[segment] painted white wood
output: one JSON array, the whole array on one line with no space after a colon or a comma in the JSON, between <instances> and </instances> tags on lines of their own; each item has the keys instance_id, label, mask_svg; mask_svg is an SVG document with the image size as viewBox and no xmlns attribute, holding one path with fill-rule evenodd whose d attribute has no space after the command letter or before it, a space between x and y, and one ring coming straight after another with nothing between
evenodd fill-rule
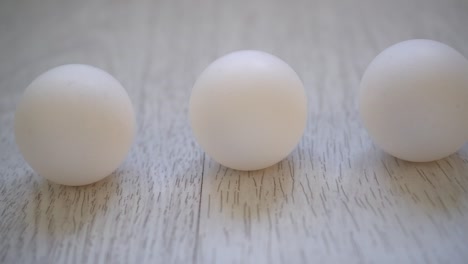
<instances>
[{"instance_id":1,"label":"painted white wood","mask_svg":"<svg viewBox=\"0 0 468 264\"><path fill-rule=\"evenodd\" d=\"M445 160L423 164L409 163L392 158L375 148L362 126L357 113L357 94L360 77L366 66L377 53L393 43L412 38L430 38L449 44L468 57L468 2L464 0L359 1L317 0L304 1L257 0L223 1L159 0L111 1L8 0L0 2L0 263L376 263L468 263L468 147ZM137 112L138 136L127 160L114 175L93 185L82 187L65 187L49 183L33 173L20 156L14 142L13 129L14 110L22 92L32 79L49 68L66 63L87 63L103 68L115 76L127 89ZM237 49L260 49L274 54L288 62L303 79L309 100L309 121L305 136L296 150L284 161L265 170L250 172L238 172L221 167L204 155L193 139L187 119L187 109L191 86L200 72L216 57Z\"/></svg>"}]
</instances>

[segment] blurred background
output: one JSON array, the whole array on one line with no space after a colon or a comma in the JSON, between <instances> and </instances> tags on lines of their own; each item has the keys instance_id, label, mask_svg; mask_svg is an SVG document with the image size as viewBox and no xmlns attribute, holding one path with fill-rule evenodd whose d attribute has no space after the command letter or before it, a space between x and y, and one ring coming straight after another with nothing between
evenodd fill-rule
<instances>
[{"instance_id":1,"label":"blurred background","mask_svg":"<svg viewBox=\"0 0 468 264\"><path fill-rule=\"evenodd\" d=\"M8 65L2 64L2 76L8 75L10 80L25 80L17 83L25 87L32 78L42 71L58 64L74 62L93 64L106 69L119 77L120 72L125 72L126 78L117 78L124 82L142 82L141 74L154 75L172 65L167 81L186 80L185 89L189 89L195 76L211 61L217 57L234 50L245 49L259 49L275 54L292 65L304 80L311 96L312 107L325 100L313 98L330 95L322 90L341 90L355 91L362 72L373 57L380 51L394 43L411 38L429 38L449 44L463 54L467 54L466 35L468 2L464 0L434 1L422 0L373 1L369 0L347 1L327 1L313 0L297 1L263 0L217 1L203 0L193 1L175 0L169 1L151 0L118 1L114 0L92 1L60 1L54 0L32 1L2 0L0 12L1 47L0 56L2 62L9 61ZM343 111L354 112L354 96L348 96L349 102L342 106L346 109L327 109L331 111ZM126 88L142 90L139 83L125 83ZM18 90L13 85L3 84L1 89ZM332 76L329 72L330 67L340 75ZM316 85L325 81L334 85ZM36 70L27 71L28 67Z\"/></svg>"}]
</instances>

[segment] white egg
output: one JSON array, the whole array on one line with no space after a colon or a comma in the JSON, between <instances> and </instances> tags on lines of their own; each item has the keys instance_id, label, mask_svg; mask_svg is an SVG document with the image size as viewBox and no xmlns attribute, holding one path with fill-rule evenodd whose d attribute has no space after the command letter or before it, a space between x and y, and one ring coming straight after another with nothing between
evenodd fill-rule
<instances>
[{"instance_id":1,"label":"white egg","mask_svg":"<svg viewBox=\"0 0 468 264\"><path fill-rule=\"evenodd\" d=\"M239 170L256 170L270 166L284 159L297 145L305 129L307 116L307 105L305 92L301 81L293 69L283 61L272 55L258 51L237 51L221 57L208 66L199 77L192 90L189 109L192 128L196 139L209 156L224 166Z\"/></svg>"},{"instance_id":2,"label":"white egg","mask_svg":"<svg viewBox=\"0 0 468 264\"><path fill-rule=\"evenodd\" d=\"M26 89L17 109L15 117L15 131L17 144L24 158L35 171L52 182L67 185L84 185L93 183L102 179L110 174L122 163L128 152L133 141L135 130L135 119L132 104L125 90L117 80L103 70L87 65L70 64L57 67L50 70L37 77Z\"/></svg>"},{"instance_id":3,"label":"white egg","mask_svg":"<svg viewBox=\"0 0 468 264\"><path fill-rule=\"evenodd\" d=\"M360 97L360 111L364 124L375 143L388 153L403 160L418 162L426 162L441 159L457 151L468 140L468 62L462 55L452 48L444 44L429 40L410 40L399 43L388 48L378 55L368 67L362 79Z\"/></svg>"}]
</instances>

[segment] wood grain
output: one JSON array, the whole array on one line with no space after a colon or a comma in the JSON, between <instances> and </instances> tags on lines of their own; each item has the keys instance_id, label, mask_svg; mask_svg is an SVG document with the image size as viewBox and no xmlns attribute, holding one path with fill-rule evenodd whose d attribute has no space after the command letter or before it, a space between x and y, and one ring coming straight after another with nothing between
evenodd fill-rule
<instances>
[{"instance_id":1,"label":"wood grain","mask_svg":"<svg viewBox=\"0 0 468 264\"><path fill-rule=\"evenodd\" d=\"M437 162L419 164L405 162L386 155L373 145L359 119L356 102L360 78L366 66L377 53L393 43L412 38L429 38L447 43L468 57L468 2L464 0L398 0L394 1L374 0L341 1L335 0L270 1L264 0L217 1L213 0L59 1L6 0L0 2L0 263L468 263L468 150L466 146L457 154ZM23 90L35 76L51 67L67 63L85 63L103 68L119 79L129 93L138 116L138 136L126 162L111 176L93 185L82 187L66 187L49 183L34 173L25 163L15 145L13 131L14 110ZM191 87L197 76L214 58L238 49L258 49L273 53L288 62L304 81L309 101L309 120L306 132L298 147L287 159L265 170L250 172L234 171L215 164L194 142L187 119L187 106Z\"/></svg>"}]
</instances>

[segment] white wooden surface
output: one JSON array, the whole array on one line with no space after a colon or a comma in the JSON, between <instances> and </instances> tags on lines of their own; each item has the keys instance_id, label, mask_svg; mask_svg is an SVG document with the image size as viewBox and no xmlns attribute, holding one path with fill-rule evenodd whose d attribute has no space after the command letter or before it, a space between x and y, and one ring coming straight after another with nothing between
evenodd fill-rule
<instances>
[{"instance_id":1,"label":"white wooden surface","mask_svg":"<svg viewBox=\"0 0 468 264\"><path fill-rule=\"evenodd\" d=\"M336 0L271 1L251 0L227 1L205 0L66 1L54 0L1 0L0 5L0 263L390 263L468 263L468 146L445 160L423 164L408 163L389 157L374 146L359 121L356 102L359 80L366 66L377 53L393 43L412 38L429 38L447 43L468 57L468 0L397 0L393 1L373 0L340 1ZM23 90L37 75L51 67L66 63L88 63L109 71L127 88L138 115L138 137L127 160L114 175L93 185L82 187L65 187L49 183L38 176L25 164L14 143L13 128L14 110ZM191 87L197 76L213 59L230 51L247 48L264 50L281 57L295 69L304 81L309 99L309 123L304 137L297 149L283 162L262 171L240 172L221 167L204 154L193 140L187 118L187 105Z\"/></svg>"}]
</instances>

